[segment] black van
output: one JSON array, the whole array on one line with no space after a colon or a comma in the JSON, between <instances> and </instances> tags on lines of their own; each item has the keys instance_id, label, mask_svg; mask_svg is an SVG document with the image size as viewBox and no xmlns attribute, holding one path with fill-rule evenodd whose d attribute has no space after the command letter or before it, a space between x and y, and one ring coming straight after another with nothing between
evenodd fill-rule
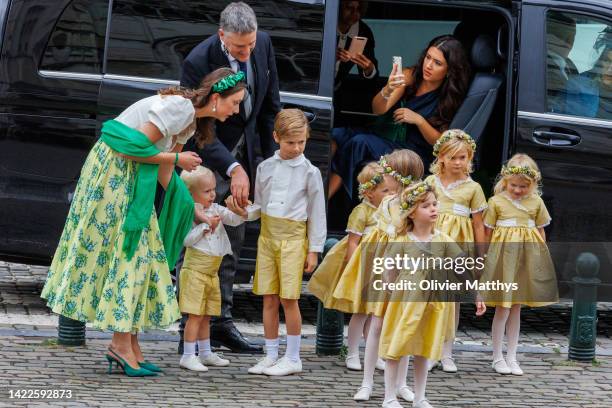
<instances>
[{"instance_id":1,"label":"black van","mask_svg":"<svg viewBox=\"0 0 612 408\"><path fill-rule=\"evenodd\" d=\"M0 0L1 51L0 56L0 258L48 264L58 242L82 163L96 139L102 122L112 117L133 102L166 86L177 84L183 59L198 42L216 32L219 14L229 1L105 0ZM451 126L464 128L479 140L477 179L488 189L502 162L517 150L531 155L540 165L544 179L544 197L554 220L548 231L548 240L570 242L605 242L612 232L612 118L609 111L612 85L605 89L603 74L588 83L601 86L592 91L577 90L575 99L561 106L555 102L560 91L550 78L555 45L546 27L567 23L567 29L575 32L569 57L581 75L590 73L608 54L612 33L612 3L608 0L508 0L490 1L435 0L371 1L363 18L374 32L381 87L390 71L392 55L403 55L404 66L415 62L417 53L436 35L454 33L471 53L474 75L470 91ZM283 104L312 112L312 135L306 154L326 176L329 162L329 135L334 115L334 67L339 0L249 0L257 15L260 29L270 33L275 49ZM336 114L360 124L371 119L369 104L374 88L362 88L357 73L347 79L355 84L335 107ZM330 233L343 231L350 204L340 197L329 204ZM241 254L247 259L253 259L252 250Z\"/></svg>"}]
</instances>

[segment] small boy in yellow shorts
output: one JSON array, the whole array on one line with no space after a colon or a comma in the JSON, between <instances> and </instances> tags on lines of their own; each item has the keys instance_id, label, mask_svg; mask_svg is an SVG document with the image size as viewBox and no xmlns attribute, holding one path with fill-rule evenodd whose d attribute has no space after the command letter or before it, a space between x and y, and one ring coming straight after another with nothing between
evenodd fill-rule
<instances>
[{"instance_id":1,"label":"small boy in yellow shorts","mask_svg":"<svg viewBox=\"0 0 612 408\"><path fill-rule=\"evenodd\" d=\"M230 242L223 225L238 226L246 220L239 214L244 212L236 208L231 196L226 202L228 208L214 203L215 197L216 180L212 171L200 165L193 172L182 171L181 178L188 188L195 202L196 218L207 221L194 226L183 242L186 249L184 260L179 277L179 307L182 313L189 314L184 333L184 353L180 360L180 366L193 371L208 371L207 366L228 366L230 362L211 351L210 338L210 316L219 316L221 311L221 296L218 272L223 256L232 253ZM196 340L198 345L199 356L195 356Z\"/></svg>"},{"instance_id":2,"label":"small boy in yellow shorts","mask_svg":"<svg viewBox=\"0 0 612 408\"><path fill-rule=\"evenodd\" d=\"M253 289L254 294L263 295L263 318L266 356L247 371L252 374L264 374L274 376L287 375L303 371L300 357L301 317L298 302L300 296L303 272L312 273L318 262L318 253L322 252L326 234L326 222L324 188L320 172L303 154L309 134L308 120L300 109L282 109L275 119L273 137L280 147L272 157L262 162L257 169L255 188L255 205L261 206L261 224ZM279 338L279 308L282 303L286 320L287 345L285 357L278 358Z\"/></svg>"}]
</instances>

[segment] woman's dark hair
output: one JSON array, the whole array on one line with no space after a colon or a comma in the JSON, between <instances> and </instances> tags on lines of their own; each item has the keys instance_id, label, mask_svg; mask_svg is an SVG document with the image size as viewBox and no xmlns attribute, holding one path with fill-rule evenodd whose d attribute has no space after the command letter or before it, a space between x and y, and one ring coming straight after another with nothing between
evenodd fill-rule
<instances>
[{"instance_id":1,"label":"woman's dark hair","mask_svg":"<svg viewBox=\"0 0 612 408\"><path fill-rule=\"evenodd\" d=\"M180 87L172 87L163 89L158 92L161 95L179 95L191 100L195 109L199 109L207 104L212 93L212 87L218 82L229 75L233 75L234 71L229 68L220 68L205 76L197 89L191 89ZM212 142L214 138L214 128L215 118L212 117L196 118L196 130L194 136L196 144L200 150L204 145ZM240 81L234 86L218 94L224 98L236 93L246 88L246 82Z\"/></svg>"},{"instance_id":2,"label":"woman's dark hair","mask_svg":"<svg viewBox=\"0 0 612 408\"><path fill-rule=\"evenodd\" d=\"M435 38L431 41L421 54L417 63L413 68L412 73L413 80L411 85L406 90L405 95L406 99L410 99L414 97L419 87L423 81L423 64L428 51L431 47L435 47L442 52L447 63L448 67L447 75L439 89L439 101L436 113L427 120L434 127L441 131L446 130L464 99L468 89L471 71L467 56L461 43L455 37L448 35L444 35Z\"/></svg>"}]
</instances>

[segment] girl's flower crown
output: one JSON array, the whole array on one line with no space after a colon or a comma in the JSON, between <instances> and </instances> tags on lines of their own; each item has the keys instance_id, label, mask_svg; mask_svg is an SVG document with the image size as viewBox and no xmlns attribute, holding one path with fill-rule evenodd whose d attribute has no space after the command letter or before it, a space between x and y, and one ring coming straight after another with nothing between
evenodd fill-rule
<instances>
[{"instance_id":1,"label":"girl's flower crown","mask_svg":"<svg viewBox=\"0 0 612 408\"><path fill-rule=\"evenodd\" d=\"M365 192L373 188L383 180L383 175L379 173L374 176L368 181L359 185L358 188L359 198L363 200L364 194Z\"/></svg>"},{"instance_id":2,"label":"girl's flower crown","mask_svg":"<svg viewBox=\"0 0 612 408\"><path fill-rule=\"evenodd\" d=\"M238 71L237 73L229 75L220 80L213 85L211 91L214 93L220 93L225 91L236 86L240 82L244 80L245 76L244 71Z\"/></svg>"},{"instance_id":3,"label":"girl's flower crown","mask_svg":"<svg viewBox=\"0 0 612 408\"><path fill-rule=\"evenodd\" d=\"M389 175L396 179L403 187L409 186L412 182L412 176L407 176L405 177L388 165L384 156L381 156L378 163L383 169L385 174Z\"/></svg>"},{"instance_id":4,"label":"girl's flower crown","mask_svg":"<svg viewBox=\"0 0 612 408\"><path fill-rule=\"evenodd\" d=\"M531 179L535 182L539 181L539 176L537 172L529 166L502 166L501 172L502 176L524 175Z\"/></svg>"},{"instance_id":5,"label":"girl's flower crown","mask_svg":"<svg viewBox=\"0 0 612 408\"><path fill-rule=\"evenodd\" d=\"M476 144L472 137L463 131L458 129L451 129L444 132L442 136L438 139L434 145L433 149L433 153L434 157L437 157L441 148L443 144L453 139L458 139L467 142L475 153L476 148Z\"/></svg>"},{"instance_id":6,"label":"girl's flower crown","mask_svg":"<svg viewBox=\"0 0 612 408\"><path fill-rule=\"evenodd\" d=\"M405 212L414 206L418 198L424 194L434 191L433 186L425 182L419 182L413 186L413 188L404 199L401 203L401 211Z\"/></svg>"}]
</instances>

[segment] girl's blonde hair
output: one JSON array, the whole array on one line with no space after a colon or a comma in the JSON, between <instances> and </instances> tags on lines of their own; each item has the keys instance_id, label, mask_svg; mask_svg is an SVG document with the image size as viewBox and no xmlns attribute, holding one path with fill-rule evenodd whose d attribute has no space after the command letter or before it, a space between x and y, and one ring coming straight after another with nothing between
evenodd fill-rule
<instances>
[{"instance_id":1,"label":"girl's blonde hair","mask_svg":"<svg viewBox=\"0 0 612 408\"><path fill-rule=\"evenodd\" d=\"M517 153L503 166L501 171L497 178L494 190L495 195L499 194L505 191L507 187L508 178L515 176L520 176L530 182L530 194L536 194L541 195L541 174L535 161L527 155L522 153Z\"/></svg>"},{"instance_id":2,"label":"girl's blonde hair","mask_svg":"<svg viewBox=\"0 0 612 408\"><path fill-rule=\"evenodd\" d=\"M366 164L357 176L357 180L359 184L358 190L360 199L364 199L363 195L366 191L370 191L375 189L377 185L381 183L383 179L383 169L377 162L371 162Z\"/></svg>"},{"instance_id":3,"label":"girl's blonde hair","mask_svg":"<svg viewBox=\"0 0 612 408\"><path fill-rule=\"evenodd\" d=\"M431 193L437 198L435 191L431 185L422 181L404 188L400 194L400 203L401 211L400 216L401 220L401 224L397 229L397 234L404 234L413 229L414 225L413 221L410 217L416 210L420 204L427 200Z\"/></svg>"},{"instance_id":4,"label":"girl's blonde hair","mask_svg":"<svg viewBox=\"0 0 612 408\"><path fill-rule=\"evenodd\" d=\"M420 180L424 174L424 167L423 162L419 155L413 151L408 149L399 149L383 156L384 159L390 167L404 177L410 176L413 181Z\"/></svg>"},{"instance_id":5,"label":"girl's blonde hair","mask_svg":"<svg viewBox=\"0 0 612 408\"><path fill-rule=\"evenodd\" d=\"M274 131L278 139L282 140L284 138L290 136L300 136L306 133L306 138L309 138L309 123L303 112L299 109L291 108L293 109L282 109L276 116L274 124Z\"/></svg>"},{"instance_id":6,"label":"girl's blonde hair","mask_svg":"<svg viewBox=\"0 0 612 408\"><path fill-rule=\"evenodd\" d=\"M181 180L182 180L190 191L199 186L208 178L215 179L214 173L209 169L203 166L198 165L195 170L191 171L183 170L180 175Z\"/></svg>"},{"instance_id":7,"label":"girl's blonde hair","mask_svg":"<svg viewBox=\"0 0 612 408\"><path fill-rule=\"evenodd\" d=\"M455 156L462 148L465 148L468 156L469 161L465 171L466 175L471 173L473 169L472 161L474 156L475 148L475 143L469 135L460 129L451 129L442 133L442 134L434 146L434 154L436 158L430 167L430 172L435 175L439 175L443 173L444 169L444 164L438 160L440 156L451 157Z\"/></svg>"}]
</instances>

